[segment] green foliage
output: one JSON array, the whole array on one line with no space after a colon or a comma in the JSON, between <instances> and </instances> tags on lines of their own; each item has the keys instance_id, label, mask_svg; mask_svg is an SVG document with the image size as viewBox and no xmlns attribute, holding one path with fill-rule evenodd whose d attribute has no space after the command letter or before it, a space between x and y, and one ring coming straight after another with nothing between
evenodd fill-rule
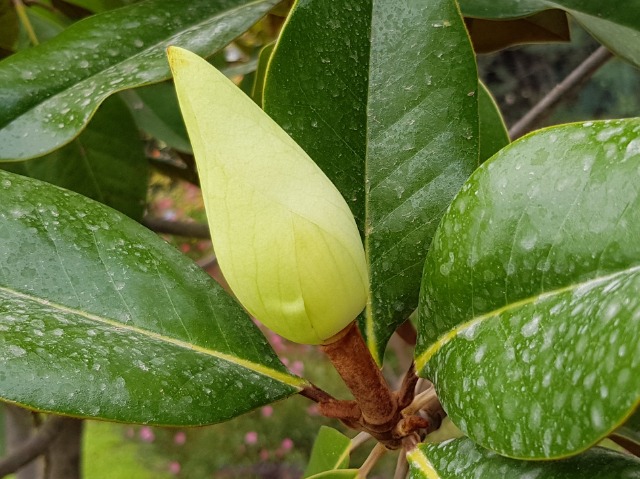
<instances>
[{"instance_id":1,"label":"green foliage","mask_svg":"<svg viewBox=\"0 0 640 479\"><path fill-rule=\"evenodd\" d=\"M211 226L214 242L224 220L231 225L263 225L249 236L272 257L290 258L285 243L305 260L314 258L316 242L291 235L289 243L276 241L286 231L251 193L254 179L274 188L265 198L293 197L284 185L297 174L291 210L303 204L316 212L318 195L294 162L283 168L278 145L300 146L330 179L348 203L364 247L369 278L369 302L358 320L370 351L379 366L396 328L418 308L417 373L432 382L444 410L466 438L414 446L406 439L412 478L529 477L547 478L640 477L638 459L592 446L609 437L631 452L639 452L640 369L638 339L640 312L640 119L589 121L540 130L510 144L502 113L477 75L476 53L528 41L567 40L567 15L629 64L623 75L601 72L630 98L638 81L640 12L636 1L621 6L605 0L443 0L429 2L297 0L283 25L275 14L252 28L277 2L273 0L166 1L80 0L28 4L0 0L0 64L0 162L0 257L0 398L33 409L75 416L160 425L203 425L223 421L312 387L288 371L244 310L228 293L184 256L138 223L144 219L150 155L167 172L196 182L192 147L204 142L218 157L249 165L225 184L236 188L235 204L252 206L240 216L223 189L208 187L205 200L209 214L222 207ZM181 93L197 108L186 109L189 139L171 83L164 49L178 45L204 57L239 84L293 138L294 144L251 103L234 101L240 93L229 83L221 98L196 71ZM306 477L358 477L349 466L350 439L329 428L320 431ZM319 294L316 303L331 310L350 273L312 276L310 266L293 271ZM217 455L215 460L240 463L251 444L232 426L224 426L213 447L217 451L233 441L240 447ZM267 287L279 293L275 316L306 308L282 285L293 273L277 270ZM290 415L269 431L291 431L287 438L311 447L306 421ZM245 248L236 260L241 275L228 283L252 285L262 272ZM591 85L580 108L609 101L609 95ZM222 165L201 165L202 178L219 180ZM230 255L236 254L246 226L227 238ZM636 102L618 102L620 115L636 116ZM184 473L208 475L201 464ZM260 416L257 411L240 420L250 424ZM265 242L267 229L277 234L274 242ZM224 128L202 130L207 120ZM188 433L206 441L204 429ZM300 455L287 458L298 466Z\"/></svg>"},{"instance_id":2,"label":"green foliage","mask_svg":"<svg viewBox=\"0 0 640 479\"><path fill-rule=\"evenodd\" d=\"M326 471L331 471L337 469L344 469L348 467L349 463L349 452L351 443L350 439L343 435L337 430L323 426L320 430L314 444L307 468L302 477L307 478Z\"/></svg>"},{"instance_id":3,"label":"green foliage","mask_svg":"<svg viewBox=\"0 0 640 479\"><path fill-rule=\"evenodd\" d=\"M464 478L491 479L497 477L534 477L538 479L574 479L592 477L596 470L598 478L607 479L627 478L634 479L640 477L640 460L627 455L600 448L595 448L574 458L550 462L537 462L519 461L500 456L490 451L483 449L468 439L460 439L438 444L424 444L410 454L411 472L411 479L453 479Z\"/></svg>"}]
</instances>

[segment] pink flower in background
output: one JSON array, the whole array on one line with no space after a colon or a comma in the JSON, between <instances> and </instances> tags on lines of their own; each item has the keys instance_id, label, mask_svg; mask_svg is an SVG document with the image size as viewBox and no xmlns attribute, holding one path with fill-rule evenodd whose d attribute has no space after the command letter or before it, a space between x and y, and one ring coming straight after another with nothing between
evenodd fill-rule
<instances>
[{"instance_id":1,"label":"pink flower in background","mask_svg":"<svg viewBox=\"0 0 640 479\"><path fill-rule=\"evenodd\" d=\"M271 417L271 416L273 413L273 408L270 406L265 406L261 408L261 415L266 418Z\"/></svg>"},{"instance_id":2,"label":"pink flower in background","mask_svg":"<svg viewBox=\"0 0 640 479\"><path fill-rule=\"evenodd\" d=\"M258 433L254 431L249 431L251 432L247 432L245 436L244 441L246 444L251 445L256 444L258 440Z\"/></svg>"},{"instance_id":3,"label":"pink flower in background","mask_svg":"<svg viewBox=\"0 0 640 479\"><path fill-rule=\"evenodd\" d=\"M175 461L173 461L169 463L169 467L168 467L170 472L175 475L179 474L181 470L181 466L179 462Z\"/></svg>"},{"instance_id":4,"label":"pink flower in background","mask_svg":"<svg viewBox=\"0 0 640 479\"><path fill-rule=\"evenodd\" d=\"M191 250L191 246L187 243L184 243L180 245L180 250L184 253L186 253L190 251Z\"/></svg>"},{"instance_id":5,"label":"pink flower in background","mask_svg":"<svg viewBox=\"0 0 640 479\"><path fill-rule=\"evenodd\" d=\"M178 431L174 436L173 440L174 444L178 445L182 445L185 444L186 440L186 433L182 431Z\"/></svg>"},{"instance_id":6,"label":"pink flower in background","mask_svg":"<svg viewBox=\"0 0 640 479\"><path fill-rule=\"evenodd\" d=\"M150 443L154 441L155 439L155 435L153 431L150 427L146 426L143 426L139 431L139 436L142 441Z\"/></svg>"},{"instance_id":7,"label":"pink flower in background","mask_svg":"<svg viewBox=\"0 0 640 479\"><path fill-rule=\"evenodd\" d=\"M288 452L292 449L294 444L291 438L285 438L282 442L280 447L284 452Z\"/></svg>"},{"instance_id":8,"label":"pink flower in background","mask_svg":"<svg viewBox=\"0 0 640 479\"><path fill-rule=\"evenodd\" d=\"M269 334L269 338L272 345L272 346L276 352L280 352L284 351L285 347L283 341L283 339L279 336L275 334Z\"/></svg>"},{"instance_id":9,"label":"pink flower in background","mask_svg":"<svg viewBox=\"0 0 640 479\"><path fill-rule=\"evenodd\" d=\"M285 366L289 366L289 359L285 357L283 357L282 359L281 357L281 361Z\"/></svg>"},{"instance_id":10,"label":"pink flower in background","mask_svg":"<svg viewBox=\"0 0 640 479\"><path fill-rule=\"evenodd\" d=\"M299 376L303 374L304 368L304 364L300 361L297 360L293 362L289 368L292 373Z\"/></svg>"},{"instance_id":11,"label":"pink flower in background","mask_svg":"<svg viewBox=\"0 0 640 479\"><path fill-rule=\"evenodd\" d=\"M162 198L158 200L157 200L155 205L158 209L165 210L171 208L174 204L174 202L172 198Z\"/></svg>"},{"instance_id":12,"label":"pink flower in background","mask_svg":"<svg viewBox=\"0 0 640 479\"><path fill-rule=\"evenodd\" d=\"M318 416L320 415L318 406L317 404L313 404L308 407L307 406L307 411L308 415L313 416Z\"/></svg>"}]
</instances>

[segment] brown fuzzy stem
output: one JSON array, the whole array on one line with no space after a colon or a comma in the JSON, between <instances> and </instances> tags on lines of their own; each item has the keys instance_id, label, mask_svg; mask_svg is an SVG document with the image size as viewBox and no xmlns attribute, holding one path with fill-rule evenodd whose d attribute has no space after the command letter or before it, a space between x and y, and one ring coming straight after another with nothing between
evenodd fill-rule
<instances>
[{"instance_id":1,"label":"brown fuzzy stem","mask_svg":"<svg viewBox=\"0 0 640 479\"><path fill-rule=\"evenodd\" d=\"M381 372L370 353L355 322L354 322L335 336L329 344L322 345L321 348L329 358L347 386L351 391L362 413L363 420L370 425L384 425L393 420L398 409L396 397L389 388Z\"/></svg>"}]
</instances>

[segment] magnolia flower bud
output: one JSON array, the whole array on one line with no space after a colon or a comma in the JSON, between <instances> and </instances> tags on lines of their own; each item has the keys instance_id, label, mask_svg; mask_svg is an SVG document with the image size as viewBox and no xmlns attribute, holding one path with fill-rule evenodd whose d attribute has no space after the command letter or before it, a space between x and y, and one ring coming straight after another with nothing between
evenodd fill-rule
<instances>
[{"instance_id":1,"label":"magnolia flower bud","mask_svg":"<svg viewBox=\"0 0 640 479\"><path fill-rule=\"evenodd\" d=\"M352 213L338 190L296 142L235 85L208 63L191 52L171 46L168 53L180 104L196 159L214 248L222 271L236 297L249 312L275 332L292 341L307 344L322 344L346 327L364 309L368 295L368 278L364 250Z\"/></svg>"}]
</instances>

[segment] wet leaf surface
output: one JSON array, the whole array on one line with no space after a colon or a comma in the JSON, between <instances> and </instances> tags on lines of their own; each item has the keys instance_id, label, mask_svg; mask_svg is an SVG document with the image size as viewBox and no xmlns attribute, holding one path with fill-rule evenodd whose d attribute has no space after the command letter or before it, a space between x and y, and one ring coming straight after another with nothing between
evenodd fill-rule
<instances>
[{"instance_id":1,"label":"wet leaf surface","mask_svg":"<svg viewBox=\"0 0 640 479\"><path fill-rule=\"evenodd\" d=\"M0 171L0 239L4 246L0 251L0 398L29 408L77 416L130 422L172 425L200 425L222 421L299 391L304 381L289 374L245 312L202 270L150 231L116 211L81 196L38 181Z\"/></svg>"},{"instance_id":2,"label":"wet leaf surface","mask_svg":"<svg viewBox=\"0 0 640 479\"><path fill-rule=\"evenodd\" d=\"M640 189L637 179L640 168L640 120L635 119L567 125L540 131L510 145L477 170L461 191L444 217L426 261L421 296L417 365L421 374L434 380L442 402L454 422L467 434L482 445L514 457L546 458L563 456L590 447L626 420L640 400L640 371L638 343L640 268Z\"/></svg>"},{"instance_id":3,"label":"wet leaf surface","mask_svg":"<svg viewBox=\"0 0 640 479\"><path fill-rule=\"evenodd\" d=\"M421 444L407 455L411 466L410 479L492 479L496 478L547 479L584 479L596 477L600 479L640 478L640 461L636 458L600 448L592 449L582 454L566 460L537 462L516 460L502 457L477 445L468 439L460 439L438 444Z\"/></svg>"},{"instance_id":4,"label":"wet leaf surface","mask_svg":"<svg viewBox=\"0 0 640 479\"><path fill-rule=\"evenodd\" d=\"M36 47L22 51L0 62L0 102L4 106L0 112L0 159L25 159L40 156L66 144L79 134L102 101L115 92L168 79L170 74L164 50L171 45L182 46L207 57L220 49L258 20L275 4L275 0L225 0L214 2L203 0L184 2L157 0L147 0L127 7L92 16L73 25L55 38Z\"/></svg>"}]
</instances>

